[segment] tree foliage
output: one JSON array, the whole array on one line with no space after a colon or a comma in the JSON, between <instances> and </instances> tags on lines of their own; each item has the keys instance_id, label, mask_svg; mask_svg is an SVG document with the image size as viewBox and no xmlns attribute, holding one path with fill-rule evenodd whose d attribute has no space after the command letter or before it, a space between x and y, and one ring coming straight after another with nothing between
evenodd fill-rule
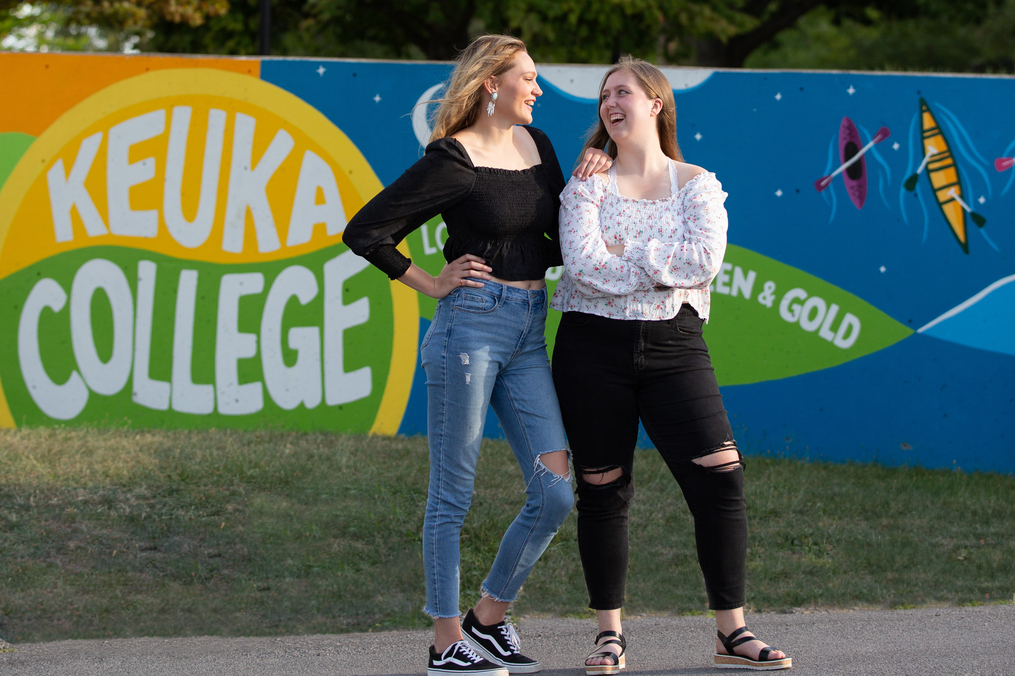
<instances>
[{"instance_id":1,"label":"tree foliage","mask_svg":"<svg viewBox=\"0 0 1015 676\"><path fill-rule=\"evenodd\" d=\"M762 67L891 68L950 70L1012 70L1015 59L1015 0L272 0L271 33L272 54L284 55L451 60L476 34L503 31L523 38L537 62L610 63L626 52L660 63L725 67L757 66ZM139 46L149 51L254 55L258 49L259 0L66 0L59 9L73 25L94 25L109 31L132 31L143 38ZM0 0L0 11L26 7L17 0Z\"/></svg>"},{"instance_id":2,"label":"tree foliage","mask_svg":"<svg viewBox=\"0 0 1015 676\"><path fill-rule=\"evenodd\" d=\"M16 50L31 49L50 51L100 51L111 46L118 47L118 41L107 39L104 31L93 26L82 26L75 23L65 8L51 5L23 5L0 13L0 42L3 48Z\"/></svg>"},{"instance_id":3,"label":"tree foliage","mask_svg":"<svg viewBox=\"0 0 1015 676\"><path fill-rule=\"evenodd\" d=\"M230 10L229 0L72 0L32 3L19 0L0 0L0 41L18 43L17 38L28 39L36 49L94 50L109 49L117 51L140 42L146 37L153 25L163 21L176 25L195 27L202 25L210 18L226 15Z\"/></svg>"},{"instance_id":4,"label":"tree foliage","mask_svg":"<svg viewBox=\"0 0 1015 676\"><path fill-rule=\"evenodd\" d=\"M745 62L745 66L757 68L799 68L904 70L1015 73L1015 0L993 3L975 3L979 7L950 6L939 12L928 12L907 17L895 17L871 10L861 15L837 17L822 6L804 16L793 29L785 31L750 55Z\"/></svg>"},{"instance_id":5,"label":"tree foliage","mask_svg":"<svg viewBox=\"0 0 1015 676\"><path fill-rule=\"evenodd\" d=\"M57 3L38 3L54 5L68 14L71 19L83 25L94 25L129 30L143 29L162 19L172 22L196 26L203 24L209 17L223 15L229 11L229 0L69 0ZM18 0L0 0L0 13L7 14L26 4Z\"/></svg>"}]
</instances>

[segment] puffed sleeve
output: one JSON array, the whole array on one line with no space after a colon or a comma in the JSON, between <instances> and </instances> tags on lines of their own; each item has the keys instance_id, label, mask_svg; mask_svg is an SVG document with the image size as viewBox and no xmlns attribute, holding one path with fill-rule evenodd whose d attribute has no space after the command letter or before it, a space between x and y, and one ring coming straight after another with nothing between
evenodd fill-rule
<instances>
[{"instance_id":1,"label":"puffed sleeve","mask_svg":"<svg viewBox=\"0 0 1015 676\"><path fill-rule=\"evenodd\" d=\"M706 288L720 270L727 244L728 217L724 205L727 195L713 173L704 172L692 177L684 187L680 202L684 227L673 242L650 239L646 242L626 241L623 258L641 269L659 285L682 288Z\"/></svg>"},{"instance_id":2,"label":"puffed sleeve","mask_svg":"<svg viewBox=\"0 0 1015 676\"><path fill-rule=\"evenodd\" d=\"M600 208L606 196L606 183L596 175L584 180L572 176L561 195L560 220L560 244L563 257L565 274L575 283L575 287L587 296L598 295L593 292L623 295L639 290L655 288L656 284L638 265L608 252L601 233Z\"/></svg>"},{"instance_id":3,"label":"puffed sleeve","mask_svg":"<svg viewBox=\"0 0 1015 676\"><path fill-rule=\"evenodd\" d=\"M475 179L475 172L470 159L461 145L452 139L444 138L427 145L426 154L396 180L371 199L349 222L343 235L343 241L355 253L363 257L394 279L402 276L412 263L395 248L409 234L433 217L456 204L471 192Z\"/></svg>"}]
</instances>

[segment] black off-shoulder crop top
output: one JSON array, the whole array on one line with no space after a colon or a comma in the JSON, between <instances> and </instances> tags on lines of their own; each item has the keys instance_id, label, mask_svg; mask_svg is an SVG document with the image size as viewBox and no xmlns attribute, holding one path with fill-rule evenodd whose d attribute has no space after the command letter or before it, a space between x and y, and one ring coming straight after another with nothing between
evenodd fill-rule
<instances>
[{"instance_id":1,"label":"black off-shoulder crop top","mask_svg":"<svg viewBox=\"0 0 1015 676\"><path fill-rule=\"evenodd\" d=\"M465 148L455 139L448 137L429 144L424 155L400 177L366 204L348 223L343 239L349 248L395 279L404 275L412 262L395 248L407 235L438 214L443 215L448 235L442 252L449 263L467 253L482 257L492 269L494 277L510 281L543 279L547 267L562 265L558 229L559 196L565 183L556 155L546 134L532 127L524 127L536 143L541 162L521 171L474 166Z\"/></svg>"}]
</instances>

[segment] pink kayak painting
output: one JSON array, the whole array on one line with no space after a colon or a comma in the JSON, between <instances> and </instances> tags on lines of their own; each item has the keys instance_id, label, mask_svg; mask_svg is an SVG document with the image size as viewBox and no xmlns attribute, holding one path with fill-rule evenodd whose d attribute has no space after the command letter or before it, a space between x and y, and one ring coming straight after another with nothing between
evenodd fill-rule
<instances>
[{"instance_id":1,"label":"pink kayak painting","mask_svg":"<svg viewBox=\"0 0 1015 676\"><path fill-rule=\"evenodd\" d=\"M815 181L815 189L819 192L824 191L838 174L842 173L845 186L851 201L857 209L862 209L866 200L868 189L866 161L864 155L874 146L890 136L890 130L886 127L882 126L869 143L863 146L860 134L852 120L848 116L843 118L839 128L838 145L841 164L834 172Z\"/></svg>"},{"instance_id":2,"label":"pink kayak painting","mask_svg":"<svg viewBox=\"0 0 1015 676\"><path fill-rule=\"evenodd\" d=\"M868 187L866 160L861 154L858 160L845 169L843 178L849 197L857 209L862 209L866 200ZM844 117L841 123L839 133L839 147L840 161L845 164L856 156L863 145L858 131L852 120L848 117Z\"/></svg>"}]
</instances>

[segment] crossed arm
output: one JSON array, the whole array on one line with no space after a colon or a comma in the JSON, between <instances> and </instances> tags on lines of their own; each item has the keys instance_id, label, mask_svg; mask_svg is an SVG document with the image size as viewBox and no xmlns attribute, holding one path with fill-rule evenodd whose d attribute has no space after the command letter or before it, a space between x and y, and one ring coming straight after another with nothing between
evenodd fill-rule
<instances>
[{"instance_id":1,"label":"crossed arm","mask_svg":"<svg viewBox=\"0 0 1015 676\"><path fill-rule=\"evenodd\" d=\"M719 271L726 248L727 215L723 205L725 194L713 176L705 175L679 194L683 228L673 232L673 238L663 240L652 237L626 239L623 243L607 245L602 230L600 211L606 195L605 185L598 177L583 181L572 180L563 193L560 221L561 246L567 274L580 292L587 296L620 295L662 287L705 288ZM639 223L633 221L627 232L637 232Z\"/></svg>"}]
</instances>

